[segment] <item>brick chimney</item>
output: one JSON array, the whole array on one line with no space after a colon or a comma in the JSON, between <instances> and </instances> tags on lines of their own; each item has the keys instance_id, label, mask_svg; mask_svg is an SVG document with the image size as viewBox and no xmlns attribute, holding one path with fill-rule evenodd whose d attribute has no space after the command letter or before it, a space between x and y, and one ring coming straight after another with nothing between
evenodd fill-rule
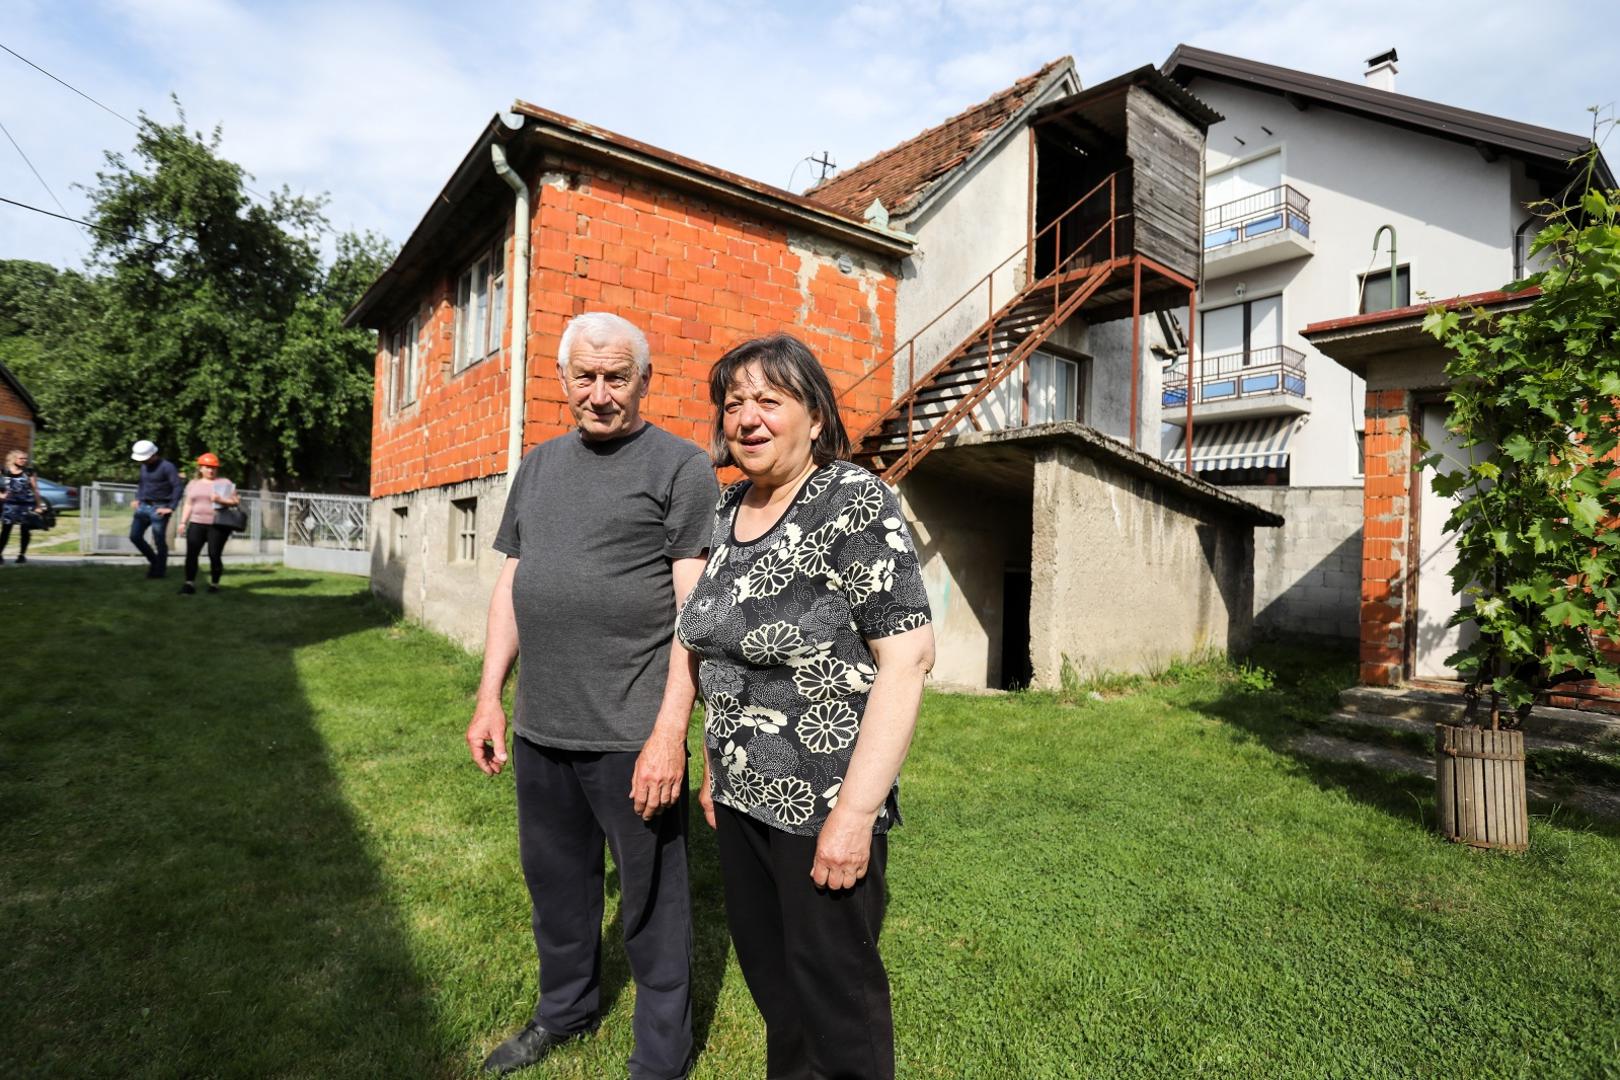
<instances>
[{"instance_id":1,"label":"brick chimney","mask_svg":"<svg viewBox=\"0 0 1620 1080\"><path fill-rule=\"evenodd\" d=\"M1397 57L1397 49L1393 48L1367 59L1364 77L1367 85L1372 88L1391 92L1395 91L1395 79L1398 69L1396 65Z\"/></svg>"}]
</instances>

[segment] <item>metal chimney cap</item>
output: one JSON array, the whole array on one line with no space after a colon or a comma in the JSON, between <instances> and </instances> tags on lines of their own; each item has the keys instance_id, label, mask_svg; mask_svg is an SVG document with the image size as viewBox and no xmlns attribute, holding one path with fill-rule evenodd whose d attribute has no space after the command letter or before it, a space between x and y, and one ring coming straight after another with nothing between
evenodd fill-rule
<instances>
[{"instance_id":1,"label":"metal chimney cap","mask_svg":"<svg viewBox=\"0 0 1620 1080\"><path fill-rule=\"evenodd\" d=\"M1385 62L1394 62L1398 61L1397 51L1393 46L1390 49L1367 59L1366 64L1369 68Z\"/></svg>"}]
</instances>

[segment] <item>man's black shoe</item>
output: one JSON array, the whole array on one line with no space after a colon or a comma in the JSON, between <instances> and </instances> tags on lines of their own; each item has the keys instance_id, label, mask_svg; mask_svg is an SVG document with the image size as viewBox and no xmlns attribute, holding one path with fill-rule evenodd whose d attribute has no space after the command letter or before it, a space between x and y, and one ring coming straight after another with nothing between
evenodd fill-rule
<instances>
[{"instance_id":1,"label":"man's black shoe","mask_svg":"<svg viewBox=\"0 0 1620 1080\"><path fill-rule=\"evenodd\" d=\"M192 595L196 592L194 585L190 582L185 582L178 592L182 595Z\"/></svg>"},{"instance_id":2,"label":"man's black shoe","mask_svg":"<svg viewBox=\"0 0 1620 1080\"><path fill-rule=\"evenodd\" d=\"M501 1043L483 1062L482 1072L492 1075L504 1075L536 1064L554 1050L569 1042L586 1037L594 1032L599 1024L594 1022L579 1031L567 1034L551 1033L531 1020L521 1031Z\"/></svg>"}]
</instances>

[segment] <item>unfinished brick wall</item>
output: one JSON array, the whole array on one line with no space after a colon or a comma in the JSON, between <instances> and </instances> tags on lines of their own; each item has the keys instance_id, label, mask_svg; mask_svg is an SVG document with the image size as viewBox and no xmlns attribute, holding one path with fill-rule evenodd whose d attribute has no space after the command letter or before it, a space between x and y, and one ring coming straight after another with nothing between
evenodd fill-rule
<instances>
[{"instance_id":1,"label":"unfinished brick wall","mask_svg":"<svg viewBox=\"0 0 1620 1080\"><path fill-rule=\"evenodd\" d=\"M1411 433L1412 399L1408 390L1369 391L1366 396L1364 516L1362 557L1360 632L1360 680L1365 685L1394 686L1403 680L1406 649L1406 594L1411 486L1413 482Z\"/></svg>"},{"instance_id":2,"label":"unfinished brick wall","mask_svg":"<svg viewBox=\"0 0 1620 1080\"><path fill-rule=\"evenodd\" d=\"M34 429L32 422L34 415L32 410L7 382L0 380L0 463L4 460L5 455L15 449L31 451L31 442Z\"/></svg>"},{"instance_id":3,"label":"unfinished brick wall","mask_svg":"<svg viewBox=\"0 0 1620 1080\"><path fill-rule=\"evenodd\" d=\"M853 383L893 349L896 264L741 212L724 201L667 189L598 164L554 158L534 177L524 449L572 427L556 372L556 352L568 318L587 309L615 312L643 327L651 348L655 374L643 415L666 429L706 445L711 416L706 379L713 362L736 342L782 329L801 337L819 357L839 391ZM445 277L424 300L418 403L386 416L387 334L382 337L376 367L371 488L373 497L470 480L505 470L509 348L460 373L451 373L452 279L462 268L445 266ZM871 379L847 403L844 418L852 433L886 405L891 391L885 379ZM850 259L850 273L839 269L838 256Z\"/></svg>"}]
</instances>

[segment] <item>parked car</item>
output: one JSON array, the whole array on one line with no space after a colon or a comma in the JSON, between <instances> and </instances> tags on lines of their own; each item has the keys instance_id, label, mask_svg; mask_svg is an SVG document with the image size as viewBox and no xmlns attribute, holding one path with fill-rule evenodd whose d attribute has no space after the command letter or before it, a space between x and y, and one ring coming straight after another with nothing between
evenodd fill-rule
<instances>
[{"instance_id":1,"label":"parked car","mask_svg":"<svg viewBox=\"0 0 1620 1080\"><path fill-rule=\"evenodd\" d=\"M56 511L72 510L76 511L80 509L80 495L78 487L67 485L40 477L36 477L40 493Z\"/></svg>"}]
</instances>

